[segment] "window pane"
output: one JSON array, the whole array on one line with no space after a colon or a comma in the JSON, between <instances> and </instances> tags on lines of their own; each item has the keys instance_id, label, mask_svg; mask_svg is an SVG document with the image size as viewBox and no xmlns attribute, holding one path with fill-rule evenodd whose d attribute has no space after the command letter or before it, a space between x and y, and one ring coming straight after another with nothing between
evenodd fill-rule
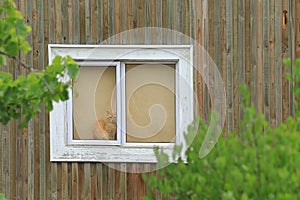
<instances>
[{"instance_id":1,"label":"window pane","mask_svg":"<svg viewBox=\"0 0 300 200\"><path fill-rule=\"evenodd\" d=\"M89 140L94 139L98 139L105 140L109 139L114 140L116 139L116 98L115 94L116 78L116 67L100 67L81 67L79 73L79 78L74 82L75 89L73 95L73 124L74 130L73 139Z\"/></svg>"},{"instance_id":2,"label":"window pane","mask_svg":"<svg viewBox=\"0 0 300 200\"><path fill-rule=\"evenodd\" d=\"M127 111L126 124L127 142L175 142L176 129L175 118L176 107L175 104L175 65L157 65L144 64L142 65L126 65L126 97Z\"/></svg>"}]
</instances>

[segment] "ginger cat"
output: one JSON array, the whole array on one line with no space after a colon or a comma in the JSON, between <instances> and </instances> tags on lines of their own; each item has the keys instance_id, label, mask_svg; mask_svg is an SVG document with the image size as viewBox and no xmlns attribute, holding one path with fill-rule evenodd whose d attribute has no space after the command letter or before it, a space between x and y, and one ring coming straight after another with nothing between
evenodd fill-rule
<instances>
[{"instance_id":1,"label":"ginger cat","mask_svg":"<svg viewBox=\"0 0 300 200\"><path fill-rule=\"evenodd\" d=\"M116 114L109 111L106 111L106 114L104 119L100 119L98 120L93 133L94 135L94 139L103 140L115 140L116 138L117 125L116 122Z\"/></svg>"}]
</instances>

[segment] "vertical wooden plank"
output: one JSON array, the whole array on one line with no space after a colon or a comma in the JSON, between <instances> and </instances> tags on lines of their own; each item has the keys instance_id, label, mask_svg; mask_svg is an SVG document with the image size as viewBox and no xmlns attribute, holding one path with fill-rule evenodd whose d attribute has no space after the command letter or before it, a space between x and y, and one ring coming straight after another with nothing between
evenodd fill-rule
<instances>
[{"instance_id":1,"label":"vertical wooden plank","mask_svg":"<svg viewBox=\"0 0 300 200\"><path fill-rule=\"evenodd\" d=\"M40 114L39 113L35 115L33 124L34 126L33 128L34 134L33 136L34 148L30 150L35 152L33 154L34 156L33 164L34 188L34 198L39 199L40 199L40 167L39 142L39 118ZM32 1L31 5L32 9L31 15L32 25L31 24L32 30L32 36L33 40L32 45L32 50L31 52L33 57L33 61L32 65L34 69L39 69L39 24L38 20L39 22L40 16L37 15L40 14L37 10L37 3L36 1Z\"/></svg>"},{"instance_id":2,"label":"vertical wooden plank","mask_svg":"<svg viewBox=\"0 0 300 200\"><path fill-rule=\"evenodd\" d=\"M208 2L209 1L206 0L202 1L202 43L204 50L208 52L209 54L209 39L210 41L209 32L209 27ZM203 90L203 116L204 120L208 120L209 114L209 102L210 104L209 94L207 88L207 86L205 86ZM205 55L204 55L203 59L206 66L204 66L203 73L204 78L209 77L209 73L207 64L209 64L209 57Z\"/></svg>"},{"instance_id":3,"label":"vertical wooden plank","mask_svg":"<svg viewBox=\"0 0 300 200\"><path fill-rule=\"evenodd\" d=\"M41 144L43 149L44 147L44 152L42 151L40 152L41 156L45 158L40 161L45 163L41 165L41 169L43 169L44 167L45 173L44 171L45 177L42 177L41 178L42 185L41 188L45 186L45 190L43 195L41 195L41 197L45 196L45 199L50 199L50 190L51 192L50 185L50 175L51 177L50 170L50 145L49 122L48 124L49 117L48 113L44 113L44 117L45 121L44 126L44 137L42 134L41 139L42 140ZM48 0L44 0L44 28L43 26L44 32L44 43L45 43L43 52L44 54L44 61L47 66L48 63L48 44L50 40L50 35L49 30L52 30L50 26L49 19L49 4ZM42 178L44 178L44 182L42 182ZM42 175L43 176L43 172Z\"/></svg>"},{"instance_id":4,"label":"vertical wooden plank","mask_svg":"<svg viewBox=\"0 0 300 200\"><path fill-rule=\"evenodd\" d=\"M47 166L46 172L48 176L47 179L47 186L48 184L47 191L47 198L50 199L57 199L57 190L56 185L57 173L56 175L57 169L57 164L48 162L46 166ZM54 43L55 41L55 34L53 30L55 29L55 16L54 1L50 0L48 0L48 19L49 23L48 32L49 43ZM47 149L46 147L46 157L50 159L50 144ZM50 138L48 134L46 140L46 142L48 138L50 141ZM49 132L49 123L47 129Z\"/></svg>"},{"instance_id":5,"label":"vertical wooden plank","mask_svg":"<svg viewBox=\"0 0 300 200\"><path fill-rule=\"evenodd\" d=\"M221 58L222 54L221 53L222 49L221 44L222 33L221 22L221 2L219 1L214 0L213 5L213 10L214 10L212 23L213 25L213 32L214 54L214 63L216 66L212 72L213 82L215 86L217 81L215 78L219 72L221 76L222 75ZM214 91L215 89L213 96L214 99L213 99L216 103L219 99L218 96L221 95L217 92L221 89L219 89L214 86L213 85ZM222 110L218 110L219 112Z\"/></svg>"},{"instance_id":6,"label":"vertical wooden plank","mask_svg":"<svg viewBox=\"0 0 300 200\"><path fill-rule=\"evenodd\" d=\"M161 19L161 27L163 28L167 28L166 23L167 25L167 16L166 18L167 14L167 1L165 0L163 1L158 1L159 5L160 3L161 9L161 14L162 12Z\"/></svg>"},{"instance_id":7,"label":"vertical wooden plank","mask_svg":"<svg viewBox=\"0 0 300 200\"><path fill-rule=\"evenodd\" d=\"M103 0L103 40L106 40L109 36L109 35L108 28L109 30L108 23L108 0Z\"/></svg>"},{"instance_id":8,"label":"vertical wooden plank","mask_svg":"<svg viewBox=\"0 0 300 200\"><path fill-rule=\"evenodd\" d=\"M98 44L103 41L103 35L104 31L102 30L104 30L103 26L104 28L103 15L103 0L99 0L101 1L97 1L98 12L97 13L97 28L98 26L97 33L97 44Z\"/></svg>"},{"instance_id":9,"label":"vertical wooden plank","mask_svg":"<svg viewBox=\"0 0 300 200\"><path fill-rule=\"evenodd\" d=\"M138 0L131 0L132 2L132 7L128 7L128 9L131 9L132 15L132 29L136 29L137 28L138 18ZM140 37L137 32L138 31L134 31L132 35L132 37L130 41L130 44L140 44Z\"/></svg>"},{"instance_id":10,"label":"vertical wooden plank","mask_svg":"<svg viewBox=\"0 0 300 200\"><path fill-rule=\"evenodd\" d=\"M97 199L97 195L96 197L97 191L96 192L97 188L97 178L96 163L92 163L90 164L91 170L90 168L91 184L91 198L92 200Z\"/></svg>"},{"instance_id":11,"label":"vertical wooden plank","mask_svg":"<svg viewBox=\"0 0 300 200\"><path fill-rule=\"evenodd\" d=\"M155 0L151 0L150 4L149 2L150 5L149 5L151 9L149 10L151 10L149 14L150 16L149 15L150 22L150 26L152 27L156 27L156 15L157 17L159 13L157 13L157 7L156 9L157 1Z\"/></svg>"},{"instance_id":12,"label":"vertical wooden plank","mask_svg":"<svg viewBox=\"0 0 300 200\"><path fill-rule=\"evenodd\" d=\"M91 4L89 9L90 9L91 25L91 43L94 44L98 44L97 39L97 33L98 27L97 25L98 21L97 23L98 17L98 7L97 0L91 0Z\"/></svg>"},{"instance_id":13,"label":"vertical wooden plank","mask_svg":"<svg viewBox=\"0 0 300 200\"><path fill-rule=\"evenodd\" d=\"M78 163L78 167L77 171L78 175L78 180L77 185L78 183L77 191L78 199L84 199L85 197L85 172L84 174L85 169L84 167L85 163Z\"/></svg>"},{"instance_id":14,"label":"vertical wooden plank","mask_svg":"<svg viewBox=\"0 0 300 200\"><path fill-rule=\"evenodd\" d=\"M269 21L270 33L269 39L270 57L270 123L271 127L275 127L276 121L276 110L275 105L276 107L275 101L276 103L275 88L275 78L275 54L274 47L275 29L274 30L275 22L275 0L271 0L270 2L269 9L269 17L270 23Z\"/></svg>"},{"instance_id":15,"label":"vertical wooden plank","mask_svg":"<svg viewBox=\"0 0 300 200\"><path fill-rule=\"evenodd\" d=\"M274 37L274 51L275 59L274 57L275 62L274 64L275 72L274 79L276 80L275 83L275 107L276 123L276 127L282 120L282 2L277 3L277 0L274 5L275 20L274 25L274 32L275 30Z\"/></svg>"},{"instance_id":16,"label":"vertical wooden plank","mask_svg":"<svg viewBox=\"0 0 300 200\"><path fill-rule=\"evenodd\" d=\"M109 38L113 36L114 36L115 32L114 27L114 16L115 18L114 13L114 1L108 1L108 34L109 34L108 36ZM113 37L112 39L114 39ZM114 42L113 40L112 42Z\"/></svg>"},{"instance_id":17,"label":"vertical wooden plank","mask_svg":"<svg viewBox=\"0 0 300 200\"><path fill-rule=\"evenodd\" d=\"M127 176L126 169L126 163L120 163L120 177L119 181L120 189L119 191L121 195L120 198L122 200L127 200L126 192L127 190L127 186L126 181L127 177L126 174Z\"/></svg>"},{"instance_id":18,"label":"vertical wooden plank","mask_svg":"<svg viewBox=\"0 0 300 200\"><path fill-rule=\"evenodd\" d=\"M3 164L1 173L3 174L4 178L2 179L3 181L3 189L2 191L5 195L7 199L10 199L11 196L10 193L10 154L9 147L10 149L10 129L9 125L5 125L7 126L2 126L1 132L3 137L2 149L3 155Z\"/></svg>"},{"instance_id":19,"label":"vertical wooden plank","mask_svg":"<svg viewBox=\"0 0 300 200\"><path fill-rule=\"evenodd\" d=\"M28 149L24 150L22 148L22 135L20 130L18 129L14 131L16 132L15 144L16 158L15 165L15 176L16 174L15 181L15 194L14 198L17 199L21 198L22 197L26 195L24 194L23 193L23 180L24 178L22 172L22 168L26 167L22 165L22 154ZM14 76L17 77L22 73L21 68L21 66L16 62L15 61L13 68L14 66L15 72ZM20 6L21 1L15 1L17 8L18 9L22 12L24 13L24 8L21 4ZM20 120L16 120L15 125L16 127L20 122ZM21 56L22 55L19 55L19 59L22 59ZM0 152L0 157L2 157L1 153ZM1 181L3 180L1 179L0 179ZM0 162L1 164L1 160Z\"/></svg>"},{"instance_id":20,"label":"vertical wooden plank","mask_svg":"<svg viewBox=\"0 0 300 200\"><path fill-rule=\"evenodd\" d=\"M101 163L97 163L96 166L96 175L97 175L96 179L97 183L96 192L96 199L104 199L102 198L103 196L102 197L103 191L103 186L102 188L103 184L102 169L102 165Z\"/></svg>"},{"instance_id":21,"label":"vertical wooden plank","mask_svg":"<svg viewBox=\"0 0 300 200\"><path fill-rule=\"evenodd\" d=\"M74 35L73 30L74 23L73 18L73 2L72 0L68 0L67 5L67 10L68 22L67 27L68 25L68 39L67 37L68 43L73 43L73 33Z\"/></svg>"},{"instance_id":22,"label":"vertical wooden plank","mask_svg":"<svg viewBox=\"0 0 300 200\"><path fill-rule=\"evenodd\" d=\"M172 11L173 12L171 18L170 18L168 23L169 23L172 30L178 31L180 36L177 35L179 34L175 32L170 38L172 39L173 44L181 44L183 43L181 35L182 34L184 33L184 2L182 1L176 1L173 5L174 5ZM172 7L172 3L171 1L170 4L168 7ZM167 36L168 38L170 37L168 36Z\"/></svg>"},{"instance_id":23,"label":"vertical wooden plank","mask_svg":"<svg viewBox=\"0 0 300 200\"><path fill-rule=\"evenodd\" d=\"M121 2L117 0L114 0L114 14L113 12L114 18L114 23L113 21L114 27L114 34L119 34L121 29L122 29L120 23L121 25L120 20L121 22L122 9L120 9L120 6Z\"/></svg>"},{"instance_id":24,"label":"vertical wooden plank","mask_svg":"<svg viewBox=\"0 0 300 200\"><path fill-rule=\"evenodd\" d=\"M61 182L61 199L68 200L70 199L68 188L69 183L68 170L68 163L64 162L62 163L61 164L61 178L60 176Z\"/></svg>"},{"instance_id":25,"label":"vertical wooden plank","mask_svg":"<svg viewBox=\"0 0 300 200\"><path fill-rule=\"evenodd\" d=\"M257 109L259 113L263 113L264 111L264 107L263 98L264 96L262 87L263 87L263 42L263 22L262 24L263 18L263 8L262 3L263 2L259 1L257 3L257 28L257 53L257 101Z\"/></svg>"},{"instance_id":26,"label":"vertical wooden plank","mask_svg":"<svg viewBox=\"0 0 300 200\"><path fill-rule=\"evenodd\" d=\"M22 173L22 193L23 197L28 197L28 143L27 145L28 137L28 131L26 127L22 133L22 144L21 142L23 152L22 153L22 158L20 159L22 163L22 168L20 172Z\"/></svg>"},{"instance_id":27,"label":"vertical wooden plank","mask_svg":"<svg viewBox=\"0 0 300 200\"><path fill-rule=\"evenodd\" d=\"M120 173L121 173L119 169L120 168L120 164L118 163L112 163L111 166L113 166L114 170L114 172L115 180L114 178L115 186L114 195L115 199L120 199L121 197L121 188L122 186L120 184L121 180L120 179Z\"/></svg>"},{"instance_id":28,"label":"vertical wooden plank","mask_svg":"<svg viewBox=\"0 0 300 200\"><path fill-rule=\"evenodd\" d=\"M62 181L62 162L57 162L57 170L56 172L57 176L56 181L55 185L56 183L57 195L57 199L62 199L63 188Z\"/></svg>"},{"instance_id":29,"label":"vertical wooden plank","mask_svg":"<svg viewBox=\"0 0 300 200\"><path fill-rule=\"evenodd\" d=\"M238 18L239 14L238 11L238 7L239 1L232 1L232 8L233 16L232 20L233 46L233 105L234 119L233 117L234 123L234 130L238 130L239 128L239 106L240 108L239 101L239 89L238 80L239 72L238 74L239 69L238 62L239 61L238 54L238 40L239 38L237 37L238 33Z\"/></svg>"},{"instance_id":30,"label":"vertical wooden plank","mask_svg":"<svg viewBox=\"0 0 300 200\"><path fill-rule=\"evenodd\" d=\"M233 39L232 30L232 2L233 1L230 0L226 1L226 51L227 53L226 58L227 78L226 90L227 92L227 105L228 103L227 112L227 120L228 130L229 132L233 131L234 126L233 99L233 48L233 42L232 37Z\"/></svg>"},{"instance_id":31,"label":"vertical wooden plank","mask_svg":"<svg viewBox=\"0 0 300 200\"><path fill-rule=\"evenodd\" d=\"M207 83L211 90L207 90L207 106L208 114L207 119L210 120L209 116L210 117L212 105L212 100L214 101L216 100L216 96L214 91L215 87L214 88L215 79L214 75L215 71L213 65L214 65L215 57L215 47L214 41L215 43L214 34L215 29L214 24L214 13L216 12L210 12L214 10L215 10L214 3L214 1L208 1L208 38L209 38L207 43L208 45L206 48L209 54L209 56L207 56L206 61L208 69L207 68L208 83Z\"/></svg>"},{"instance_id":32,"label":"vertical wooden plank","mask_svg":"<svg viewBox=\"0 0 300 200\"><path fill-rule=\"evenodd\" d=\"M175 26L173 25L176 24L177 29L178 27L177 31L180 31L180 25L182 25L180 20L182 12L180 4L179 6L180 2L167 0L165 10L166 8L166 24L165 28L172 30L174 30ZM171 32L166 30L164 33L164 38L163 40L164 44L172 44L173 39L173 35L169 34ZM176 12L178 16L176 21L174 21L174 13ZM177 7L177 10L173 10L176 9Z\"/></svg>"},{"instance_id":33,"label":"vertical wooden plank","mask_svg":"<svg viewBox=\"0 0 300 200\"><path fill-rule=\"evenodd\" d=\"M91 199L91 170L90 163L83 163L84 171L80 172L84 174L83 189L84 187L83 191L83 194L82 199L87 199L87 200Z\"/></svg>"},{"instance_id":34,"label":"vertical wooden plank","mask_svg":"<svg viewBox=\"0 0 300 200\"><path fill-rule=\"evenodd\" d=\"M35 167L34 162L34 152L35 148L34 143L34 121L33 119L29 121L28 128L28 162L27 160L28 166L28 199L34 199L35 192L34 175L34 171ZM32 12L33 7L30 3L26 2L26 12L27 14L26 19L27 24L32 27ZM33 56L31 51L30 53L28 53L26 58L26 62L29 66L33 66ZM28 39L29 44L32 46L33 44L33 40L32 35L33 37L34 29L33 32L29 34Z\"/></svg>"},{"instance_id":35,"label":"vertical wooden plank","mask_svg":"<svg viewBox=\"0 0 300 200\"><path fill-rule=\"evenodd\" d=\"M268 121L270 120L270 47L269 42L270 30L269 23L270 25L269 12L269 1L263 1L262 9L263 11L263 15L262 20L263 18L263 39L263 47L262 51L263 61L263 92L264 108L264 112L265 116Z\"/></svg>"},{"instance_id":36,"label":"vertical wooden plank","mask_svg":"<svg viewBox=\"0 0 300 200\"><path fill-rule=\"evenodd\" d=\"M68 191L69 180L68 179L68 163L64 162L59 165L59 174L60 174L59 178L58 189L59 192L57 193L59 194L58 198L63 199L70 199L70 197ZM71 32L72 28L72 15L68 12L69 8L69 4L68 0L64 0L66 1L62 1L61 6L61 12L62 14L69 13L63 17L62 18L62 35L61 37L62 43L69 43L69 32Z\"/></svg>"},{"instance_id":37,"label":"vertical wooden plank","mask_svg":"<svg viewBox=\"0 0 300 200\"><path fill-rule=\"evenodd\" d=\"M185 14L188 15L189 19L189 24L188 26L190 35L189 33L189 35L192 40L191 42L190 40L190 43L195 42L196 36L195 38L196 34L196 15L195 0L190 0L189 3L189 11Z\"/></svg>"},{"instance_id":38,"label":"vertical wooden plank","mask_svg":"<svg viewBox=\"0 0 300 200\"><path fill-rule=\"evenodd\" d=\"M85 15L85 0L79 0L79 29L80 37L79 35L80 40L80 44L85 44L86 40L86 32Z\"/></svg>"},{"instance_id":39,"label":"vertical wooden plank","mask_svg":"<svg viewBox=\"0 0 300 200\"><path fill-rule=\"evenodd\" d=\"M115 170L111 167L109 166L112 164L109 164L107 168L108 169L107 180L106 179L108 187L107 193L108 191L108 199L115 199Z\"/></svg>"},{"instance_id":40,"label":"vertical wooden plank","mask_svg":"<svg viewBox=\"0 0 300 200\"><path fill-rule=\"evenodd\" d=\"M156 15L155 13L156 18L155 16L155 21L156 27L164 28L163 19L163 11L162 7L163 9L163 4L162 0L156 0L155 7ZM158 31L156 34L156 38L155 36L154 40L156 43L157 44L162 44L162 31Z\"/></svg>"},{"instance_id":41,"label":"vertical wooden plank","mask_svg":"<svg viewBox=\"0 0 300 200\"><path fill-rule=\"evenodd\" d=\"M143 15L144 19L144 24L142 24L146 27L150 27L151 25L151 4L150 0L145 0L144 5L144 14L143 12L144 16ZM148 39L147 37L146 39Z\"/></svg>"},{"instance_id":42,"label":"vertical wooden plank","mask_svg":"<svg viewBox=\"0 0 300 200\"><path fill-rule=\"evenodd\" d=\"M126 190L127 195L127 199L129 200L130 199L134 199L134 190L135 188L133 187L134 183L134 178L133 173L131 173L133 165L132 163L127 163L127 176L126 174L127 178L126 182L127 188L127 192Z\"/></svg>"},{"instance_id":43,"label":"vertical wooden plank","mask_svg":"<svg viewBox=\"0 0 300 200\"><path fill-rule=\"evenodd\" d=\"M202 1L197 0L195 3L195 9L196 17L195 22L196 20L196 26L195 31L196 37L195 35L197 45L199 45L195 50L197 70L197 96L199 108L199 116L202 118L204 118L203 92L204 85L204 81L201 73L203 73L203 55L202 46L203 42L202 37L202 27L203 23L202 6Z\"/></svg>"},{"instance_id":44,"label":"vertical wooden plank","mask_svg":"<svg viewBox=\"0 0 300 200\"><path fill-rule=\"evenodd\" d=\"M84 18L85 16L85 44L90 44L92 43L91 28L92 24L91 23L91 9L90 0L85 0L84 5L85 12L83 13L85 13Z\"/></svg>"},{"instance_id":45,"label":"vertical wooden plank","mask_svg":"<svg viewBox=\"0 0 300 200\"><path fill-rule=\"evenodd\" d=\"M136 9L136 20L137 28L140 28L135 32L139 35L135 37L135 40L136 44L145 44L145 32L143 28L141 27L144 27L145 19L145 2L143 1L137 1L136 8L135 6L132 8Z\"/></svg>"},{"instance_id":46,"label":"vertical wooden plank","mask_svg":"<svg viewBox=\"0 0 300 200\"><path fill-rule=\"evenodd\" d=\"M214 61L218 70L221 72L221 55L220 38L220 1L216 0L214 0L213 7L214 12L212 12L213 16L213 23L212 23L214 27L213 28L214 32L213 30L214 48Z\"/></svg>"},{"instance_id":47,"label":"vertical wooden plank","mask_svg":"<svg viewBox=\"0 0 300 200\"><path fill-rule=\"evenodd\" d=\"M135 8L135 6L132 8L137 10L137 12L136 12L137 14L137 26L138 28L143 27L144 27L145 23L145 1L138 1Z\"/></svg>"},{"instance_id":48,"label":"vertical wooden plank","mask_svg":"<svg viewBox=\"0 0 300 200\"><path fill-rule=\"evenodd\" d=\"M189 0L185 0L183 3L184 8L183 11L184 11L183 18L184 23L183 21L184 26L183 29L183 33L188 36L190 37L186 37L184 42L189 44L190 40L189 42L188 38L191 37L190 27L191 25L191 18L193 15L191 11L190 10L190 6L191 2Z\"/></svg>"},{"instance_id":49,"label":"vertical wooden plank","mask_svg":"<svg viewBox=\"0 0 300 200\"><path fill-rule=\"evenodd\" d=\"M133 17L132 4L132 0L127 0L127 6L126 4L127 10L127 16L126 14L127 18L126 16L127 20L127 26L126 28L129 32L133 27ZM130 44L132 39L133 38L129 35L128 34L127 38L123 38L126 39L125 44Z\"/></svg>"},{"instance_id":50,"label":"vertical wooden plank","mask_svg":"<svg viewBox=\"0 0 300 200\"><path fill-rule=\"evenodd\" d=\"M144 27L151 27L151 13L153 8L151 6L151 0L146 0L144 5L145 9L144 16ZM151 33L154 31L150 30L152 31L145 31L145 37L144 44L151 44L153 40L153 35L155 35L155 33Z\"/></svg>"},{"instance_id":51,"label":"vertical wooden plank","mask_svg":"<svg viewBox=\"0 0 300 200\"><path fill-rule=\"evenodd\" d=\"M78 196L78 184L79 180L78 173L78 163L72 163L72 200L76 200L79 199ZM99 199L101 198L96 198Z\"/></svg>"},{"instance_id":52,"label":"vertical wooden plank","mask_svg":"<svg viewBox=\"0 0 300 200\"><path fill-rule=\"evenodd\" d=\"M282 49L282 57L284 58L288 58L290 53L289 54L290 49L289 44L289 25L290 27L289 18L289 13L288 2L290 2L286 0L282 0ZM289 115L290 108L289 89L289 82L286 78L286 73L290 73L292 69L287 69L286 67L282 65L282 78L281 76L282 82L282 120L284 121Z\"/></svg>"},{"instance_id":53,"label":"vertical wooden plank","mask_svg":"<svg viewBox=\"0 0 300 200\"><path fill-rule=\"evenodd\" d=\"M58 169L58 163L51 163L51 170L50 174L51 172L50 179L50 188L51 192L50 193L50 198L48 199L58 199L58 189L57 185L58 179L59 178L57 173Z\"/></svg>"},{"instance_id":54,"label":"vertical wooden plank","mask_svg":"<svg viewBox=\"0 0 300 200\"><path fill-rule=\"evenodd\" d=\"M68 0L63 0L61 4L61 15L63 15L62 20L61 18L62 30L61 42L64 44L68 44L69 38L69 33L70 33L72 29L69 29L70 27L72 28L72 24L69 18L69 14L68 12L69 8L69 4Z\"/></svg>"},{"instance_id":55,"label":"vertical wooden plank","mask_svg":"<svg viewBox=\"0 0 300 200\"><path fill-rule=\"evenodd\" d=\"M226 61L226 20L226 0L222 0L220 3L220 37L221 55L220 68L221 74L225 89L226 87L227 81L227 77L226 72L227 74ZM227 122L226 117L225 117L224 132L225 137L228 132L227 127ZM223 105L224 111L223 116L225 116L226 116L226 111L227 105Z\"/></svg>"},{"instance_id":56,"label":"vertical wooden plank","mask_svg":"<svg viewBox=\"0 0 300 200\"><path fill-rule=\"evenodd\" d=\"M68 180L68 199L72 199L72 185L73 187L72 183L73 185L72 178L73 178L72 175L72 163L69 163L67 164L68 168L67 166L68 170L67 168L68 172L67 172L68 174L67 176Z\"/></svg>"},{"instance_id":57,"label":"vertical wooden plank","mask_svg":"<svg viewBox=\"0 0 300 200\"><path fill-rule=\"evenodd\" d=\"M251 3L250 1L246 1L245 4L245 80L246 84L250 90L251 82L251 31L251 17L250 19L251 13Z\"/></svg>"},{"instance_id":58,"label":"vertical wooden plank","mask_svg":"<svg viewBox=\"0 0 300 200\"><path fill-rule=\"evenodd\" d=\"M49 37L48 35L49 39L49 43L52 44L54 43L55 36L54 33L55 20L54 5L54 1L50 0L48 0L48 12L49 28L48 26L49 32L48 30Z\"/></svg>"},{"instance_id":59,"label":"vertical wooden plank","mask_svg":"<svg viewBox=\"0 0 300 200\"><path fill-rule=\"evenodd\" d=\"M297 1L288 1L288 11L289 9L288 15L288 19L289 27L288 31L289 43L288 42L289 50L289 57L291 60L295 60L295 19L295 2ZM293 88L294 86L292 82L289 82L289 105L290 103L289 111L289 115L294 115L294 102L295 100L293 92ZM293 74L293 63L290 69L290 73Z\"/></svg>"},{"instance_id":60,"label":"vertical wooden plank","mask_svg":"<svg viewBox=\"0 0 300 200\"><path fill-rule=\"evenodd\" d=\"M62 5L61 3L63 2L59 1L54 1L55 17L55 30L54 28L55 36L55 43L61 43L62 41L62 17L63 19L61 9Z\"/></svg>"},{"instance_id":61,"label":"vertical wooden plank","mask_svg":"<svg viewBox=\"0 0 300 200\"><path fill-rule=\"evenodd\" d=\"M245 83L245 39L246 41L245 34L245 4L243 0L239 0L238 2L237 21L238 19L237 26L237 73L238 71L237 86L239 87L240 85ZM238 116L238 121L236 121L239 126L239 121L244 118L243 117L243 112L242 107L238 106L238 113L237 118ZM243 98L239 91L238 87L237 89L238 99L238 105L240 105L241 103L242 98Z\"/></svg>"},{"instance_id":62,"label":"vertical wooden plank","mask_svg":"<svg viewBox=\"0 0 300 200\"><path fill-rule=\"evenodd\" d=\"M23 144L22 146L23 139L22 135L23 135L20 130L16 130L16 141L15 145L16 151L16 167L15 188L16 192L14 198L19 199L23 197L27 197L25 196L28 195L23 193L23 181L26 177L25 178L26 174L21 173L24 171L22 169L26 167L23 163L23 153L25 153L27 149L23 149ZM19 76L22 72L21 67L18 63L14 62L15 73L15 77ZM17 7L22 13L25 17L24 12L25 8L24 6L24 2L19 1L15 1ZM16 125L20 124L20 120L16 120ZM21 60L23 55L19 55L19 59ZM1 160L2 156L0 151L0 160ZM4 180L0 178L1 182ZM1 165L1 161L0 161L0 165Z\"/></svg>"},{"instance_id":63,"label":"vertical wooden plank","mask_svg":"<svg viewBox=\"0 0 300 200\"><path fill-rule=\"evenodd\" d=\"M122 32L127 30L127 22L128 24L127 18L127 14L128 10L127 5L127 1L125 0L124 1L120 1L119 9L120 13L120 14L119 18L120 17L119 21L120 19L119 26L120 26L119 31ZM126 43L127 38L125 38L124 34L122 34L120 40L120 44L122 44Z\"/></svg>"},{"instance_id":64,"label":"vertical wooden plank","mask_svg":"<svg viewBox=\"0 0 300 200\"><path fill-rule=\"evenodd\" d=\"M80 21L80 15L81 17L80 10L80 4L79 0L74 0L72 5L73 11L73 27L72 31L73 35L73 43L75 44L79 44L80 42L80 37L81 39L80 32L81 34L80 29L81 26Z\"/></svg>"},{"instance_id":65,"label":"vertical wooden plank","mask_svg":"<svg viewBox=\"0 0 300 200\"><path fill-rule=\"evenodd\" d=\"M103 178L99 181L101 181L101 198L104 199L109 199L109 195L108 193L110 185L108 183L108 166L106 164L102 164L102 166L101 170L102 174L101 178Z\"/></svg>"},{"instance_id":66,"label":"vertical wooden plank","mask_svg":"<svg viewBox=\"0 0 300 200\"><path fill-rule=\"evenodd\" d=\"M39 186L39 190L36 191L38 195L34 198L45 199L46 199L46 184L45 155L45 117L46 113L44 105L41 105L41 111L39 115L37 127L37 132L40 134L36 134L35 140L38 145L37 147L36 145L36 153L34 154L38 155L36 159L38 161L35 166L39 168L35 170L38 171L39 169L39 174L36 174L36 178L35 180L37 183L38 188ZM38 66L35 66L41 70L45 67L47 61L45 61L45 54L44 50L46 45L45 44L45 39L44 41L45 35L44 31L45 23L44 25L45 20L44 7L44 1L37 1L36 10L37 16L36 14L38 36L36 40L37 40L37 48L35 51L35 53L38 58L37 57Z\"/></svg>"},{"instance_id":67,"label":"vertical wooden plank","mask_svg":"<svg viewBox=\"0 0 300 200\"><path fill-rule=\"evenodd\" d=\"M256 10L257 5L257 1L251 1L250 6L251 11L250 16L250 21L251 19L250 26L250 30L251 52L251 58L250 62L251 68L251 86L250 90L251 96L251 102L255 104L253 105L257 105L257 100L256 102L257 96L257 53L257 47L256 43L257 37L257 8Z\"/></svg>"}]
</instances>

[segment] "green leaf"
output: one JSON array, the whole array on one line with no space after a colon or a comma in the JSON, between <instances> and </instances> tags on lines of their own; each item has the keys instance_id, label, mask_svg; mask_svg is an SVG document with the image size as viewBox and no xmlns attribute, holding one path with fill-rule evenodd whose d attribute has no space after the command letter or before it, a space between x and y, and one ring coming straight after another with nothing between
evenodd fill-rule
<instances>
[{"instance_id":1,"label":"green leaf","mask_svg":"<svg viewBox=\"0 0 300 200\"><path fill-rule=\"evenodd\" d=\"M3 195L5 194L0 193L0 200L6 200L5 196Z\"/></svg>"},{"instance_id":2,"label":"green leaf","mask_svg":"<svg viewBox=\"0 0 300 200\"><path fill-rule=\"evenodd\" d=\"M59 63L54 63L53 61L53 64L48 66L46 69L48 70L46 71L54 72L58 74L61 74L63 72L64 68L64 67L61 63L57 64Z\"/></svg>"},{"instance_id":3,"label":"green leaf","mask_svg":"<svg viewBox=\"0 0 300 200\"><path fill-rule=\"evenodd\" d=\"M283 64L287 67L289 67L291 64L291 60L286 58L284 59L283 60Z\"/></svg>"},{"instance_id":4,"label":"green leaf","mask_svg":"<svg viewBox=\"0 0 300 200\"><path fill-rule=\"evenodd\" d=\"M69 75L71 79L76 79L78 76L79 67L78 66L75 62L74 64L69 64L66 66L68 75Z\"/></svg>"},{"instance_id":5,"label":"green leaf","mask_svg":"<svg viewBox=\"0 0 300 200\"><path fill-rule=\"evenodd\" d=\"M7 64L6 60L6 56L2 55L0 55L0 67Z\"/></svg>"}]
</instances>

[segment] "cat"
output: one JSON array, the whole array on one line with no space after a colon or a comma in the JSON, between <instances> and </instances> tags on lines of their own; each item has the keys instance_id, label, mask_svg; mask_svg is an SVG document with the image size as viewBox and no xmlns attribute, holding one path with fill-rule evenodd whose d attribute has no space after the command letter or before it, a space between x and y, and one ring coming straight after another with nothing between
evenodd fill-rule
<instances>
[{"instance_id":1,"label":"cat","mask_svg":"<svg viewBox=\"0 0 300 200\"><path fill-rule=\"evenodd\" d=\"M106 113L104 119L100 119L98 120L94 129L93 136L94 134L94 139L103 140L115 140L116 138L117 125L116 120L116 114L109 111L106 111Z\"/></svg>"}]
</instances>

